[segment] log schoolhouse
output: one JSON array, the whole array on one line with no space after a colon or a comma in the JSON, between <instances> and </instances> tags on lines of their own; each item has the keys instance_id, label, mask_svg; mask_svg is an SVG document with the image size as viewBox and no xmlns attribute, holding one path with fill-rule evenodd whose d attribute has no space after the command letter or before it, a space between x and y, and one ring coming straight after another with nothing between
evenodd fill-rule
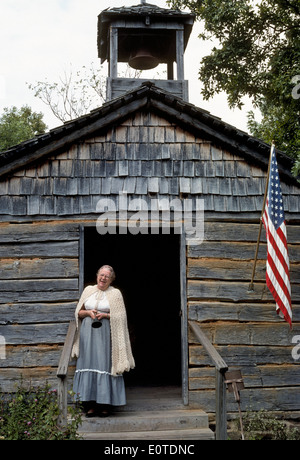
<instances>
[{"instance_id":1,"label":"log schoolhouse","mask_svg":"<svg viewBox=\"0 0 300 460\"><path fill-rule=\"evenodd\" d=\"M22 378L37 386L46 380L55 387L57 366L69 323L74 317L75 306L85 285L95 283L96 271L103 264L113 265L117 276L115 285L121 289L125 298L136 369L125 376L131 385L176 385L182 387L182 397L185 404L199 403L207 413L215 409L215 371L209 358L189 327L189 321L196 321L231 369L241 369L245 387L242 394L242 409L300 412L300 260L299 183L291 173L292 160L279 150L277 154L287 227L293 311L293 329L276 315L274 301L265 284L266 241L263 229L253 290L249 290L266 182L270 146L188 102L188 86L184 78L184 52L194 19L192 15L147 4L134 7L112 8L99 14L99 58L109 61L108 98L104 105L88 114L0 154L0 335L5 346L0 361L0 391L13 391L15 383ZM129 51L137 36L149 35L151 43L159 32L158 42L163 43L160 60L168 65L167 81L118 78L118 61L130 61ZM184 230L178 231L174 209L167 208L172 202L190 205L195 219L196 202L204 204L203 238L190 242ZM104 204L114 207L116 222L98 230L106 211ZM229 410L236 410L232 397L229 401ZM70 383L75 366L70 364ZM173 62L177 64L176 79L173 70ZM155 215L155 226L151 218L151 209ZM170 216L170 226L166 225L166 216Z\"/></svg>"}]
</instances>

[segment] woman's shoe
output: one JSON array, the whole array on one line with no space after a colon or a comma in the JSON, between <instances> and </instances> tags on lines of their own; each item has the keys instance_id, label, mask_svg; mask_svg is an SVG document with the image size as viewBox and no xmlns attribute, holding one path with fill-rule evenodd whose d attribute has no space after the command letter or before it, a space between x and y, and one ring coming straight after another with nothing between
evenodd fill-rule
<instances>
[{"instance_id":1,"label":"woman's shoe","mask_svg":"<svg viewBox=\"0 0 300 460\"><path fill-rule=\"evenodd\" d=\"M87 413L86 412L86 417L91 418L96 416L96 412L95 409L89 409Z\"/></svg>"},{"instance_id":2,"label":"woman's shoe","mask_svg":"<svg viewBox=\"0 0 300 460\"><path fill-rule=\"evenodd\" d=\"M102 417L106 417L110 415L111 413L111 406L107 404L101 404L97 405L97 411L99 416Z\"/></svg>"}]
</instances>

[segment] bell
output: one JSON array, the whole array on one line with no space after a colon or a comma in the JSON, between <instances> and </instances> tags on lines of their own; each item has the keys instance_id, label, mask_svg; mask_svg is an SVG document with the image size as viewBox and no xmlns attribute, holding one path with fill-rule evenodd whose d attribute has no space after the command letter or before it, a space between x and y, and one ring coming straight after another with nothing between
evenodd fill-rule
<instances>
[{"instance_id":1,"label":"bell","mask_svg":"<svg viewBox=\"0 0 300 460\"><path fill-rule=\"evenodd\" d=\"M131 67L137 70L147 70L155 68L159 64L159 60L154 56L147 50L142 48L140 48L137 52L130 57L129 62L130 67Z\"/></svg>"}]
</instances>

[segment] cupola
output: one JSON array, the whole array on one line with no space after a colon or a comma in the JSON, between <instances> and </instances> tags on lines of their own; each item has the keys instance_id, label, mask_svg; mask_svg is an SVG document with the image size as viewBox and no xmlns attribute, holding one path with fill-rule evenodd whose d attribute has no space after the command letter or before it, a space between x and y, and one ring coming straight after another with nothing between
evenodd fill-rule
<instances>
[{"instance_id":1,"label":"cupola","mask_svg":"<svg viewBox=\"0 0 300 460\"><path fill-rule=\"evenodd\" d=\"M184 54L191 33L195 18L193 14L170 9L165 9L141 0L141 3L135 6L105 9L98 17L98 53L101 63L108 61L107 96L108 101L113 99L141 85L144 80L142 73L140 78L125 78L118 76L118 63L128 63L133 69L142 70L152 69L161 64L166 64L166 79L149 79L157 85L188 102L188 83L184 78Z\"/></svg>"}]
</instances>

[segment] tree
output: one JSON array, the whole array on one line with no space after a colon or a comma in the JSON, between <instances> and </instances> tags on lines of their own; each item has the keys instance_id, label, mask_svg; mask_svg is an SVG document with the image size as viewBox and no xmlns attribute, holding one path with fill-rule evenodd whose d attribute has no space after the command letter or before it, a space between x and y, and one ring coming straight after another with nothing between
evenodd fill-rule
<instances>
[{"instance_id":1,"label":"tree","mask_svg":"<svg viewBox=\"0 0 300 460\"><path fill-rule=\"evenodd\" d=\"M32 110L29 106L25 105L18 109L15 106L10 108L4 108L4 112L0 118L0 151L4 151L17 144L23 142L46 132L47 127L43 120L43 114L34 112Z\"/></svg>"},{"instance_id":2,"label":"tree","mask_svg":"<svg viewBox=\"0 0 300 460\"><path fill-rule=\"evenodd\" d=\"M59 119L63 123L79 117L89 112L92 108L96 108L104 102L106 90L106 82L102 72L103 68L95 69L92 62L89 69L84 66L79 70L74 73L72 66L69 71L64 71L64 75L58 78L59 82L39 81L34 84L28 84L29 89L34 90L34 96L39 98L43 102L50 108L54 116Z\"/></svg>"},{"instance_id":3,"label":"tree","mask_svg":"<svg viewBox=\"0 0 300 460\"><path fill-rule=\"evenodd\" d=\"M58 82L39 81L34 84L28 84L29 89L34 90L34 96L39 98L43 102L50 108L55 117L64 123L84 115L90 111L102 105L106 98L106 78L103 66L101 64L97 69L92 62L89 67L83 66L80 70L74 71L71 66L69 71L64 71L64 74L58 78ZM134 71L128 67L122 73L125 77L136 78L140 76L141 71Z\"/></svg>"},{"instance_id":4,"label":"tree","mask_svg":"<svg viewBox=\"0 0 300 460\"><path fill-rule=\"evenodd\" d=\"M265 141L270 142L277 132L277 147L285 150L287 154L295 158L299 153L300 129L299 125L300 107L300 99L295 97L295 78L300 75L300 0L168 0L169 4L177 8L188 7L203 24L203 31L199 37L204 40L213 40L217 42L210 54L202 59L199 73L199 77L203 84L202 94L205 100L222 91L226 92L230 107L242 107L244 95L250 97L254 106L260 108L262 115L262 123L255 122L252 112L249 118L249 128L253 134L259 134Z\"/></svg>"}]
</instances>

